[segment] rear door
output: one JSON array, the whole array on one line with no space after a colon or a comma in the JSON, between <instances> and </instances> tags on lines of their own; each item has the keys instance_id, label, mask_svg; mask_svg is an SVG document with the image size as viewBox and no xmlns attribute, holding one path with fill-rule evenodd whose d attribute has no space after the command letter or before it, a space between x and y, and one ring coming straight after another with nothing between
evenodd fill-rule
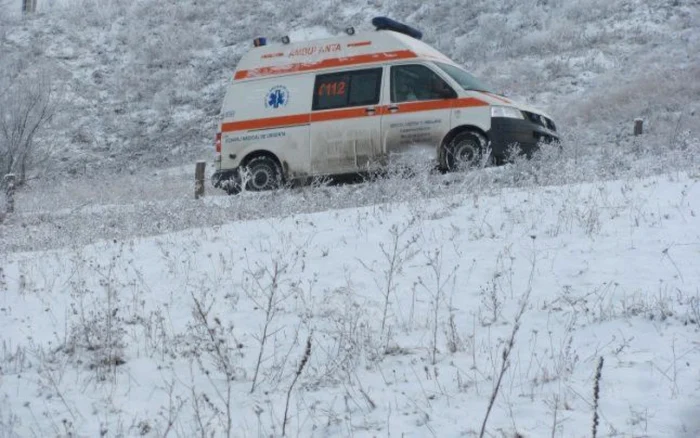
<instances>
[{"instance_id":1,"label":"rear door","mask_svg":"<svg viewBox=\"0 0 700 438\"><path fill-rule=\"evenodd\" d=\"M436 159L439 145L451 128L451 112L458 94L433 70L422 64L404 64L390 66L389 101L382 118L382 131L384 152L390 159L405 156L428 159Z\"/></svg>"},{"instance_id":2,"label":"rear door","mask_svg":"<svg viewBox=\"0 0 700 438\"><path fill-rule=\"evenodd\" d=\"M318 74L315 80L311 119L311 163L312 173L316 175L356 172L365 169L373 158L379 155L381 148L381 118L378 106L380 99L382 80L382 67L332 73Z\"/></svg>"}]
</instances>

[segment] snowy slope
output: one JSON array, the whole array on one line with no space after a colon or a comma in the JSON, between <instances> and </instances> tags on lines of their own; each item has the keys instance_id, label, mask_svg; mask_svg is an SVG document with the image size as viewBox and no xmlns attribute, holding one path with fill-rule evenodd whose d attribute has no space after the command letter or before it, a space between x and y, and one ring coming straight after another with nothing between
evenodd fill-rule
<instances>
[{"instance_id":1,"label":"snowy slope","mask_svg":"<svg viewBox=\"0 0 700 438\"><path fill-rule=\"evenodd\" d=\"M488 436L591 437L594 376L599 357L604 359L600 384L598 436L696 437L700 432L700 336L700 179L681 175L623 181L500 191L493 195L469 194L234 223L141 239L122 239L73 249L0 255L0 330L3 348L0 358L0 428L3 436L200 436L205 431L220 436L280 436L289 392L287 436L474 436L479 432L519 310L522 314L486 431ZM293 386L308 341L311 355Z\"/></svg>"},{"instance_id":2,"label":"snowy slope","mask_svg":"<svg viewBox=\"0 0 700 438\"><path fill-rule=\"evenodd\" d=\"M422 28L426 40L491 83L494 88L553 113L567 140L583 148L606 147L630 131L635 117L644 117L651 147L660 147L677 142L686 130L696 137L700 121L698 69L694 54L700 53L700 11L695 0L547 0L479 0L467 4L454 0L442 0L428 4L415 0L366 0L313 2L298 0L283 2L180 1L68 0L54 3L40 14L22 19L0 16L0 52L6 60L18 58L28 61L27 68L50 72L60 107L51 129L44 131L38 143L52 155L51 165L40 168L52 174L101 175L191 163L195 158L210 159L215 123L226 86L241 54L250 49L252 38L265 34L273 41L286 34L301 40L323 33L336 35L349 25L369 30L371 16L388 15Z\"/></svg>"}]
</instances>

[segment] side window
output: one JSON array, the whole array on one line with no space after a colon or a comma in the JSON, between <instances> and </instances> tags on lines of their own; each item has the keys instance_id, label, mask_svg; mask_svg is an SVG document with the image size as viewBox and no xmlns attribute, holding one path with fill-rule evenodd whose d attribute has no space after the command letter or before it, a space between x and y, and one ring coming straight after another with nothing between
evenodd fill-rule
<instances>
[{"instance_id":1,"label":"side window","mask_svg":"<svg viewBox=\"0 0 700 438\"><path fill-rule=\"evenodd\" d=\"M402 65L391 67L391 101L395 103L426 100L433 100L451 98L456 98L457 94L445 81L434 72L427 67L422 65Z\"/></svg>"},{"instance_id":2,"label":"side window","mask_svg":"<svg viewBox=\"0 0 700 438\"><path fill-rule=\"evenodd\" d=\"M351 75L351 79L349 99L349 106L367 106L379 103L381 84L381 80L382 68L353 72Z\"/></svg>"},{"instance_id":3,"label":"side window","mask_svg":"<svg viewBox=\"0 0 700 438\"><path fill-rule=\"evenodd\" d=\"M317 75L315 83L312 110L323 110L347 107L375 105L379 102L382 68L369 69L346 72Z\"/></svg>"},{"instance_id":4,"label":"side window","mask_svg":"<svg viewBox=\"0 0 700 438\"><path fill-rule=\"evenodd\" d=\"M318 75L315 82L313 104L312 110L321 110L337 108L348 106L348 100L350 80L350 76L346 73L339 73L335 74Z\"/></svg>"}]
</instances>

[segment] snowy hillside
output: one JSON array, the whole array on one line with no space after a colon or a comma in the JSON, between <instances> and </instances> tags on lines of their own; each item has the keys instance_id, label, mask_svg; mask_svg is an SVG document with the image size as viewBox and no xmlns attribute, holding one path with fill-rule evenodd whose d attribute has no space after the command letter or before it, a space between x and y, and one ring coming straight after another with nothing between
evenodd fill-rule
<instances>
[{"instance_id":1,"label":"snowy hillside","mask_svg":"<svg viewBox=\"0 0 700 438\"><path fill-rule=\"evenodd\" d=\"M125 0L59 0L43 2L37 15L21 17L0 0L0 98L10 82L35 80L49 88L55 115L38 135L30 179L15 195L15 213L5 214L4 196L0 193L0 438L105 436L486 437L700 437L700 51L700 5L697 0L492 0L423 2L411 0L249 2ZM565 140L561 148L545 147L532 160L444 175L395 167L356 184L332 185L323 181L304 187L229 196L208 186L206 198L193 200L193 160L211 159L213 134L223 93L238 59L256 36L304 38L341 32L348 24L367 29L373 15L389 15L422 28L429 42L511 97L542 107L554 116ZM632 121L644 118L645 135L632 136Z\"/></svg>"},{"instance_id":2,"label":"snowy hillside","mask_svg":"<svg viewBox=\"0 0 700 438\"><path fill-rule=\"evenodd\" d=\"M57 114L50 129L42 133L40 145L51 152L51 165L40 167L48 173L97 175L106 172L159 168L191 163L195 158L211 159L214 127L225 89L241 54L250 48L253 38L264 34L273 40L287 34L300 39L304 29L319 27L336 34L349 25L369 30L371 17L382 13L413 24L422 29L426 40L507 94L530 102L554 115L566 138L582 148L613 145L630 130L633 118L645 117L651 148L682 140L684 131L700 126L700 68L695 61L700 50L700 11L696 0L552 0L500 1L482 0L466 3L450 0L427 3L413 0L315 1L268 2L182 1L65 0L37 15L22 20L13 14L0 19L0 50L4 61L22 59L27 70L45 70L56 90Z\"/></svg>"}]
</instances>

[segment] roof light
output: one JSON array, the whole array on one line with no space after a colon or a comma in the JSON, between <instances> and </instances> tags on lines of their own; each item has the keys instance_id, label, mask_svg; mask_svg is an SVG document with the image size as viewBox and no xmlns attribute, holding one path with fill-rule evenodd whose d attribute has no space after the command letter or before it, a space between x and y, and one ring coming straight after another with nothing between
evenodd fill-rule
<instances>
[{"instance_id":1,"label":"roof light","mask_svg":"<svg viewBox=\"0 0 700 438\"><path fill-rule=\"evenodd\" d=\"M355 34L355 30L353 26L346 28L345 31L348 35L352 35L351 36Z\"/></svg>"},{"instance_id":2,"label":"roof light","mask_svg":"<svg viewBox=\"0 0 700 438\"><path fill-rule=\"evenodd\" d=\"M254 43L254 47L258 47L265 46L267 43L267 39L264 37L257 37L259 38L255 38L253 42Z\"/></svg>"},{"instance_id":3,"label":"roof light","mask_svg":"<svg viewBox=\"0 0 700 438\"><path fill-rule=\"evenodd\" d=\"M372 23L376 28L378 30L388 30L393 31L404 34L419 40L422 39L422 32L414 28L399 22L391 19L387 17L376 17L372 19Z\"/></svg>"},{"instance_id":4,"label":"roof light","mask_svg":"<svg viewBox=\"0 0 700 438\"><path fill-rule=\"evenodd\" d=\"M283 44L289 44L290 42L290 37L286 35L284 36L283 36L281 40Z\"/></svg>"}]
</instances>

